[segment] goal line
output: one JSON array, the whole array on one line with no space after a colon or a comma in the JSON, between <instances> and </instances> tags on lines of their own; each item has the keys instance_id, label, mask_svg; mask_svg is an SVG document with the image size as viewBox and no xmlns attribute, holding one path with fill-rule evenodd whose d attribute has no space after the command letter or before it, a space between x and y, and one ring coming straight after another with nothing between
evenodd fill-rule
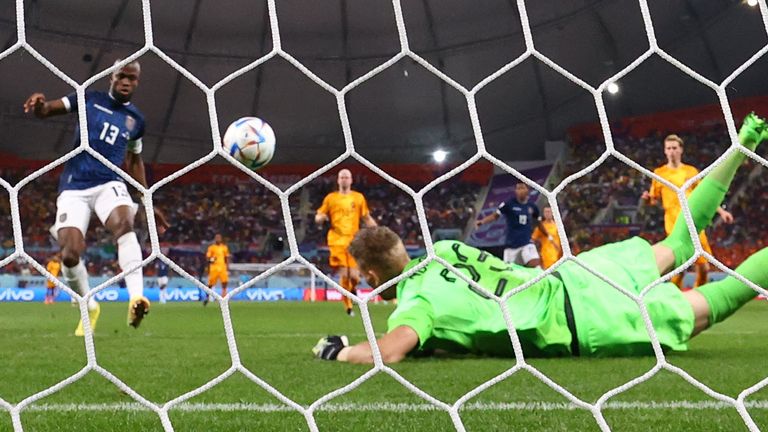
<instances>
[{"instance_id":1,"label":"goal line","mask_svg":"<svg viewBox=\"0 0 768 432\"><path fill-rule=\"evenodd\" d=\"M716 401L702 401L679 400L675 401L617 401L605 403L603 409L632 410L682 409L691 410L715 410L734 409L733 405ZM333 412L404 412L443 411L433 405L426 403L408 403L375 402L371 403L328 403L318 407L316 411ZM246 403L181 403L173 407L171 411L194 412L255 412L266 413L295 412L296 410L285 405L268 403L264 404ZM465 404L459 411L566 411L583 409L574 404L562 402L475 402ZM81 411L98 412L106 412L125 411L129 412L152 411L138 403L121 403L81 404L71 403L69 404L47 404L33 405L26 409L27 412L77 412ZM748 409L768 410L768 399L744 402Z\"/></svg>"}]
</instances>

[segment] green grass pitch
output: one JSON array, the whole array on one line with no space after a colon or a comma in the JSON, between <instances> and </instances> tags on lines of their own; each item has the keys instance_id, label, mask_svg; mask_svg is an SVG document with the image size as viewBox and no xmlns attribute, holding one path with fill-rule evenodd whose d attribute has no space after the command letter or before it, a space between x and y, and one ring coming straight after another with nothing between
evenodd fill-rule
<instances>
[{"instance_id":1,"label":"green grass pitch","mask_svg":"<svg viewBox=\"0 0 768 432\"><path fill-rule=\"evenodd\" d=\"M218 305L183 304L153 305L152 312L138 331L125 327L125 304L104 304L95 339L98 363L152 402L163 403L206 383L229 368L231 361ZM354 343L363 338L362 319L346 317L340 304L318 303L232 303L231 312L240 358L249 370L301 405L308 405L325 394L349 383L371 368L316 360L309 351L319 337L331 333L346 333ZM79 312L68 304L0 304L0 397L15 404L79 371L86 364L83 340L72 335ZM768 302L755 300L725 322L693 340L690 352L669 354L667 359L718 392L732 397L768 376L766 365L768 322ZM612 399L603 413L612 430L634 431L723 430L747 430L735 409L711 403L715 401L673 373L661 370L655 377ZM590 412L567 406L567 400L524 370L473 398L459 414L468 431L600 430ZM137 407L131 398L101 376L93 372L59 392L37 401L20 415L25 431L163 431L158 415ZM287 409L274 397L238 372L211 389L187 401L186 405L170 411L170 418L176 431L308 431L304 416ZM425 402L386 374L379 373L356 389L331 401L329 409L316 411L315 418L320 431L439 431L454 430L447 412L426 409ZM514 366L514 359L469 358L411 359L393 366L395 370L421 389L449 404L485 381ZM655 358L595 359L530 359L530 364L583 400L594 403L603 393L653 368ZM768 431L768 388L748 398L750 414L760 428ZM375 332L383 333L392 305L370 305ZM12 430L10 413L0 410L0 431Z\"/></svg>"}]
</instances>

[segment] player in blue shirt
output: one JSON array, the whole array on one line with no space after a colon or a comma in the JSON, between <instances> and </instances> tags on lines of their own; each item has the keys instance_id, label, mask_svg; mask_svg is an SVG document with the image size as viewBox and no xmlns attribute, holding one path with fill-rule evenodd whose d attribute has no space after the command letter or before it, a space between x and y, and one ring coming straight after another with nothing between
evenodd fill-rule
<instances>
[{"instance_id":1,"label":"player in blue shirt","mask_svg":"<svg viewBox=\"0 0 768 432\"><path fill-rule=\"evenodd\" d=\"M138 206L132 199L124 182L119 176L88 153L82 152L67 161L60 179L56 219L50 233L59 241L63 263L62 273L70 287L84 295L89 291L87 271L81 257L86 248L85 235L93 211L116 239L118 251L118 263L123 271L141 263L142 250L132 226ZM140 79L140 64L133 61L112 73L108 92L87 91L85 97L89 145L116 166L125 166L126 172L142 185L146 186L145 168L141 157L142 139L145 129L144 116L130 101ZM38 119L77 112L77 98L74 93L60 99L48 101L43 93L34 93L24 103L24 112L32 112ZM125 275L124 280L130 296L127 324L137 328L149 310L150 304L143 294L143 270L139 268ZM95 328L100 312L99 304L91 297L88 305L91 327ZM158 231L162 234L169 225L161 212L155 208ZM79 121L74 136L74 147L81 145ZM84 335L81 321L74 333L79 336Z\"/></svg>"},{"instance_id":2,"label":"player in blue shirt","mask_svg":"<svg viewBox=\"0 0 768 432\"><path fill-rule=\"evenodd\" d=\"M165 304L166 300L164 291L168 284L169 280L168 276L169 270L169 266L163 260L157 260L157 281L160 291L159 296L159 300L161 304Z\"/></svg>"},{"instance_id":3,"label":"player in blue shirt","mask_svg":"<svg viewBox=\"0 0 768 432\"><path fill-rule=\"evenodd\" d=\"M518 182L515 188L515 195L508 200L500 204L496 211L476 221L476 228L496 220L503 215L506 219L507 229L503 258L505 262L518 264L530 267L540 267L540 257L536 248L531 239L534 228L540 225L540 213L537 205L529 201L529 188L524 182Z\"/></svg>"}]
</instances>

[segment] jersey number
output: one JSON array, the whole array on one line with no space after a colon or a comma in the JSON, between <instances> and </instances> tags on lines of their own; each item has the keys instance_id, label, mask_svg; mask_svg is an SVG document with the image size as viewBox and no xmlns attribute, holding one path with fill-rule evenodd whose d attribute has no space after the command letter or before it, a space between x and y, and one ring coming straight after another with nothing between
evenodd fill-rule
<instances>
[{"instance_id":1,"label":"jersey number","mask_svg":"<svg viewBox=\"0 0 768 432\"><path fill-rule=\"evenodd\" d=\"M99 139L104 141L111 145L115 143L117 137L120 131L119 128L107 122L103 122L103 128L100 134Z\"/></svg>"},{"instance_id":2,"label":"jersey number","mask_svg":"<svg viewBox=\"0 0 768 432\"><path fill-rule=\"evenodd\" d=\"M466 264L468 257L460 252L460 244L454 243L451 248L460 262L453 265L454 267L468 270L473 281L478 283L482 277L473 264ZM500 278L497 283L497 286L494 292L496 296L500 297L504 294L508 280L505 278ZM492 299L484 290L477 289L469 283L468 286L469 289L476 294L486 299ZM457 279L449 276L450 271L446 268L439 273L447 282L452 283ZM484 263L490 255L486 251L481 251L477 259L478 262ZM490 264L489 270L496 272L501 272L509 269L498 268ZM521 218L526 218L526 216L521 216Z\"/></svg>"},{"instance_id":3,"label":"jersey number","mask_svg":"<svg viewBox=\"0 0 768 432\"><path fill-rule=\"evenodd\" d=\"M116 196L118 197L129 198L130 196L124 186L122 187L117 187L113 186L112 189Z\"/></svg>"},{"instance_id":4,"label":"jersey number","mask_svg":"<svg viewBox=\"0 0 768 432\"><path fill-rule=\"evenodd\" d=\"M528 216L526 215L519 215L519 224L521 225L525 225L527 224L527 220Z\"/></svg>"}]
</instances>

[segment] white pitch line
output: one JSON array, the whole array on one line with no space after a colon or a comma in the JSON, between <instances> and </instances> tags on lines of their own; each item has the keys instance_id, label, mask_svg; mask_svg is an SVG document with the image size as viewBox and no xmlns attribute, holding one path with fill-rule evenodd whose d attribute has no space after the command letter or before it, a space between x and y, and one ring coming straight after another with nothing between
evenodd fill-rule
<instances>
[{"instance_id":1,"label":"white pitch line","mask_svg":"<svg viewBox=\"0 0 768 432\"><path fill-rule=\"evenodd\" d=\"M733 409L731 405L717 401L642 401L624 402L619 401L606 403L604 409L631 410L683 409L694 410L712 410ZM295 411L290 407L280 404L226 403L183 403L173 407L171 411L196 412L220 411L225 412L251 412L270 413ZM439 409L433 405L424 403L402 403L377 402L373 403L331 403L320 406L317 411L336 412L376 411L399 412L437 411ZM463 405L462 411L530 411L534 410L547 411L577 410L582 409L571 403L539 402L474 402ZM109 412L122 411L149 411L145 406L135 403L72 404L46 404L32 405L23 411L40 412L62 412L85 411ZM768 409L768 400L745 402L747 409Z\"/></svg>"}]
</instances>

